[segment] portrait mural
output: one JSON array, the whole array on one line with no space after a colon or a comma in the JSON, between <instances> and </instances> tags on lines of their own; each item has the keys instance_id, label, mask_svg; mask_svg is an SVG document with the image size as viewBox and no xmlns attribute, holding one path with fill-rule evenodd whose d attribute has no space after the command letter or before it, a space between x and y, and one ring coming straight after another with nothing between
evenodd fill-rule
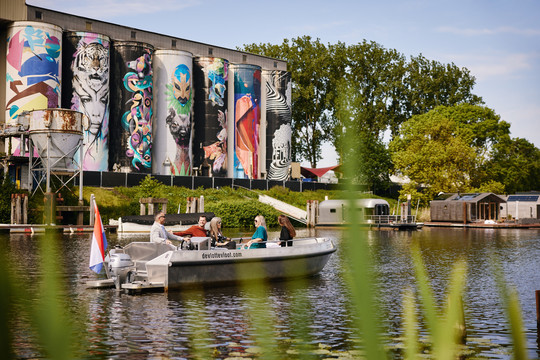
<instances>
[{"instance_id":1,"label":"portrait mural","mask_svg":"<svg viewBox=\"0 0 540 360\"><path fill-rule=\"evenodd\" d=\"M108 142L109 126L109 105L110 43L108 37L94 33L76 32L67 35L66 52L69 43L75 44L70 69L72 74L71 109L84 113L89 118L89 127L84 132L83 165L84 170L106 171L108 167L109 146Z\"/></svg>"},{"instance_id":2,"label":"portrait mural","mask_svg":"<svg viewBox=\"0 0 540 360\"><path fill-rule=\"evenodd\" d=\"M179 64L174 70L170 79L170 83L166 85L166 93L168 105L168 112L166 118L166 124L175 144L176 150L174 157L171 156L171 174L176 175L192 175L192 153L191 149L192 145L192 84L191 69L185 64Z\"/></svg>"}]
</instances>

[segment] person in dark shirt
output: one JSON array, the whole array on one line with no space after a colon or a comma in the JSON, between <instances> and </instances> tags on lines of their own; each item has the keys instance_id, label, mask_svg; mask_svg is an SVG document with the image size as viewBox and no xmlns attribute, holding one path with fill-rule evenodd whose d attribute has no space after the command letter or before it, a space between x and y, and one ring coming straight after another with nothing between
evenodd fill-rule
<instances>
[{"instance_id":1,"label":"person in dark shirt","mask_svg":"<svg viewBox=\"0 0 540 360\"><path fill-rule=\"evenodd\" d=\"M207 221L206 217L202 214L199 218L198 223L197 225L194 225L184 231L175 232L172 234L179 236L204 237L208 236L206 228L205 230L205 225Z\"/></svg>"},{"instance_id":2,"label":"person in dark shirt","mask_svg":"<svg viewBox=\"0 0 540 360\"><path fill-rule=\"evenodd\" d=\"M278 220L279 225L281 226L281 230L279 239L281 240L280 244L282 247L289 246L293 246L293 242L292 240L296 235L296 234L295 230L287 216L283 215L279 215Z\"/></svg>"}]
</instances>

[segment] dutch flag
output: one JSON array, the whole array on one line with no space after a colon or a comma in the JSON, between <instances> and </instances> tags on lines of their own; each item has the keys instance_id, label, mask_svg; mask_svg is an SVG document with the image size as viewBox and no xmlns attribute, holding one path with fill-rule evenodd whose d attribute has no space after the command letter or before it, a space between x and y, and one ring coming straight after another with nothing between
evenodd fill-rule
<instances>
[{"instance_id":1,"label":"dutch flag","mask_svg":"<svg viewBox=\"0 0 540 360\"><path fill-rule=\"evenodd\" d=\"M101 272L105 256L105 251L107 247L107 242L102 222L98 208L96 203L94 200L95 221L91 247L90 260L89 265L90 269L99 274Z\"/></svg>"}]
</instances>

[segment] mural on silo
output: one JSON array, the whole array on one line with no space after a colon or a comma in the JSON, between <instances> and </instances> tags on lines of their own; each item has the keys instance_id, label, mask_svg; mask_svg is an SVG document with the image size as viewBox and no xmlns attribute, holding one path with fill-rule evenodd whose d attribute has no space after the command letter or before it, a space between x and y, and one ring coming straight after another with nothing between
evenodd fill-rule
<instances>
[{"instance_id":1,"label":"mural on silo","mask_svg":"<svg viewBox=\"0 0 540 360\"><path fill-rule=\"evenodd\" d=\"M224 59L211 57L200 57L195 59L194 64L195 106L195 135L194 158L195 166L210 170L213 177L227 177L227 99L228 61ZM211 175L203 170L202 175Z\"/></svg>"},{"instance_id":2,"label":"mural on silo","mask_svg":"<svg viewBox=\"0 0 540 360\"><path fill-rule=\"evenodd\" d=\"M155 89L158 89L156 93L156 114L155 129L153 163L154 172L161 174L169 174L185 176L191 175L193 167L192 162L193 125L192 118L192 54L188 52L175 50L157 50L154 55L154 66L156 73ZM166 165L169 169L163 169Z\"/></svg>"},{"instance_id":3,"label":"mural on silo","mask_svg":"<svg viewBox=\"0 0 540 360\"><path fill-rule=\"evenodd\" d=\"M63 100L64 107L84 113L89 118L89 129L84 131L83 170L104 171L108 170L108 164L109 146L108 142L109 126L109 87L110 65L110 41L107 36L86 32L71 32L66 34L66 41L64 41L64 55L70 59L65 62L63 74L65 79L69 79L71 74L71 81L64 81ZM79 159L77 154L74 159Z\"/></svg>"},{"instance_id":4,"label":"mural on silo","mask_svg":"<svg viewBox=\"0 0 540 360\"><path fill-rule=\"evenodd\" d=\"M234 123L235 128L234 175L235 178L258 178L259 162L258 154L259 142L260 110L261 88L261 70L259 66L251 65L234 65L234 112L235 116Z\"/></svg>"},{"instance_id":5,"label":"mural on silo","mask_svg":"<svg viewBox=\"0 0 540 360\"><path fill-rule=\"evenodd\" d=\"M267 179L281 181L287 180L292 159L291 134L291 78L290 73L283 71L264 71L264 76L266 84L266 94L267 98L266 107L266 120L267 124L266 131L267 167L268 171L267 175Z\"/></svg>"},{"instance_id":6,"label":"mural on silo","mask_svg":"<svg viewBox=\"0 0 540 360\"><path fill-rule=\"evenodd\" d=\"M59 107L61 92L61 62L62 40L62 29L57 26L40 22L26 22L16 22L8 28L6 64L6 125L16 124L18 115L22 112L36 109L55 108ZM11 148L11 155L22 156L18 142L15 138Z\"/></svg>"},{"instance_id":7,"label":"mural on silo","mask_svg":"<svg viewBox=\"0 0 540 360\"><path fill-rule=\"evenodd\" d=\"M114 171L151 173L152 130L153 112L152 108L153 94L152 62L153 46L137 42L119 42L113 44L111 67L112 76L111 87L111 114L109 130L110 137L109 142L109 169Z\"/></svg>"}]
</instances>

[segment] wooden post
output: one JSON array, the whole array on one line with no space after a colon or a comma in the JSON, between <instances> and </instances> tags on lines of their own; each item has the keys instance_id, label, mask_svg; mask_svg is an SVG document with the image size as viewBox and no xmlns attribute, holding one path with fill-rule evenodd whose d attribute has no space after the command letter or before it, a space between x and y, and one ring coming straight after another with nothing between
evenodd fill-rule
<instances>
[{"instance_id":1,"label":"wooden post","mask_svg":"<svg viewBox=\"0 0 540 360\"><path fill-rule=\"evenodd\" d=\"M95 195L93 194L91 194L90 199L90 214L89 225L91 225L93 226L95 222L95 205L94 207L95 199Z\"/></svg>"},{"instance_id":2,"label":"wooden post","mask_svg":"<svg viewBox=\"0 0 540 360\"><path fill-rule=\"evenodd\" d=\"M202 194L199 198L199 205L198 212L204 212L204 197Z\"/></svg>"},{"instance_id":3,"label":"wooden post","mask_svg":"<svg viewBox=\"0 0 540 360\"><path fill-rule=\"evenodd\" d=\"M139 202L140 200L140 215L146 215L146 204L142 203L140 198Z\"/></svg>"},{"instance_id":4,"label":"wooden post","mask_svg":"<svg viewBox=\"0 0 540 360\"><path fill-rule=\"evenodd\" d=\"M28 196L25 195L27 194L23 194L23 203L22 214L23 218L22 219L22 223L27 224L28 224Z\"/></svg>"},{"instance_id":5,"label":"wooden post","mask_svg":"<svg viewBox=\"0 0 540 360\"><path fill-rule=\"evenodd\" d=\"M536 304L536 314L537 328L537 333L539 338L540 336L540 290L536 290L535 292Z\"/></svg>"},{"instance_id":6,"label":"wooden post","mask_svg":"<svg viewBox=\"0 0 540 360\"><path fill-rule=\"evenodd\" d=\"M467 206L466 202L463 202L463 224L466 224L467 222Z\"/></svg>"}]
</instances>

